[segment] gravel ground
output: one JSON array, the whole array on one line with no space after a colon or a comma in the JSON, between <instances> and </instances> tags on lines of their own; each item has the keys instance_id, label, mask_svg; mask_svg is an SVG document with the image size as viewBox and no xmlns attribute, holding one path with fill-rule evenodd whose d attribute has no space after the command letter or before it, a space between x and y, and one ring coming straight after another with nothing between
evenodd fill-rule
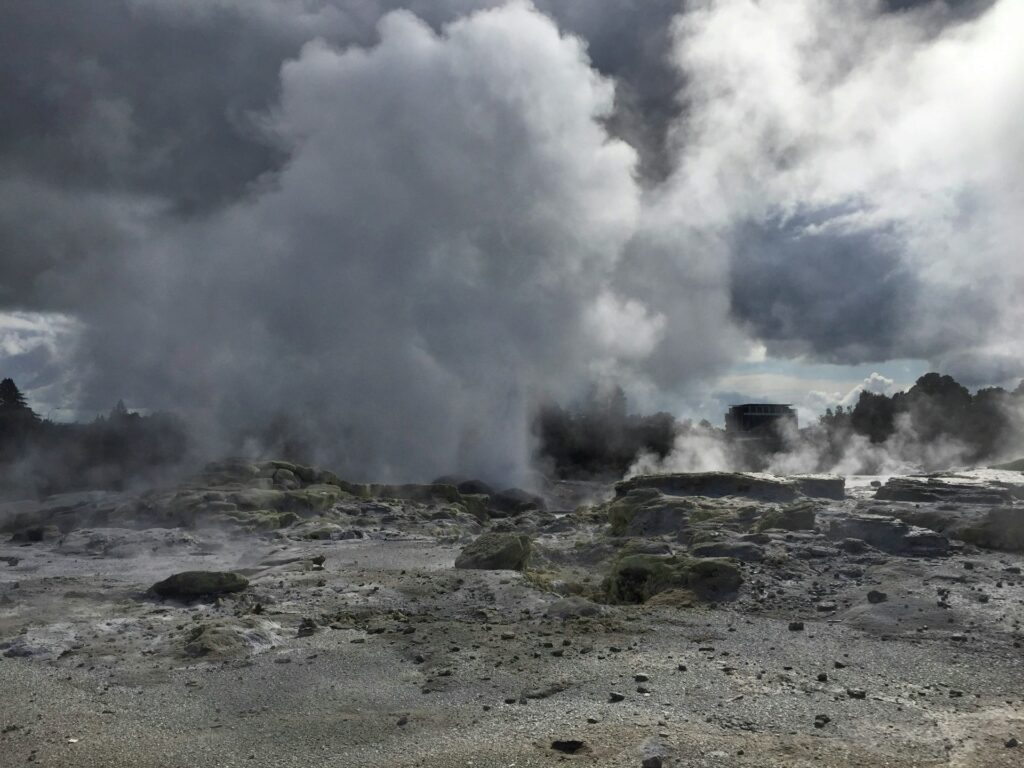
<instances>
[{"instance_id":1,"label":"gravel ground","mask_svg":"<svg viewBox=\"0 0 1024 768\"><path fill-rule=\"evenodd\" d=\"M416 533L338 541L296 541L280 535L155 529L102 529L28 545L0 544L0 587L0 765L65 766L420 766L424 768L562 766L732 766L1020 766L1024 748L1006 745L1024 737L1024 581L1021 555L962 550L944 558L814 557L743 564L745 583L735 601L685 608L670 605L604 606L568 599L518 572L454 570L459 544ZM172 572L231 569L250 579L246 592L192 605L154 599L145 590ZM885 602L868 602L870 589L887 593ZM556 552L559 533L540 537ZM843 514L847 500L824 514Z\"/></svg>"}]
</instances>

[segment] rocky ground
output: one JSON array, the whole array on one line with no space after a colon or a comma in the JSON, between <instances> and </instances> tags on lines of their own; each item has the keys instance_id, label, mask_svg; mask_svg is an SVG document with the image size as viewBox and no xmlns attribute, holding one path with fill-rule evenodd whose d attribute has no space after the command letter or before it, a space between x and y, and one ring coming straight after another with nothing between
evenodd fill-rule
<instances>
[{"instance_id":1,"label":"rocky ground","mask_svg":"<svg viewBox=\"0 0 1024 768\"><path fill-rule=\"evenodd\" d=\"M1020 766L1024 760L1024 526L1024 474L1009 470L879 480L710 474L636 478L613 487L594 483L558 484L539 496L449 477L429 486L355 485L320 470L279 462L254 465L228 461L183 487L134 494L89 493L4 505L0 520L0 764L67 766L550 766Z\"/></svg>"}]
</instances>

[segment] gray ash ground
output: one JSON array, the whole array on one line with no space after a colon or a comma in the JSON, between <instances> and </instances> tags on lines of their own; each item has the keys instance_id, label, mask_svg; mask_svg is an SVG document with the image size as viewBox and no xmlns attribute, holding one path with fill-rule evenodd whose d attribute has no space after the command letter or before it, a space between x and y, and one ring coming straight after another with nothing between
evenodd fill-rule
<instances>
[{"instance_id":1,"label":"gray ash ground","mask_svg":"<svg viewBox=\"0 0 1024 768\"><path fill-rule=\"evenodd\" d=\"M868 484L852 484L840 498L807 498L803 492L830 494L819 485L721 474L684 482L632 481L628 488L570 483L549 489L547 510L527 494L495 494L480 485L354 486L325 473L283 464L221 467L188 486L138 495L83 494L6 507L0 560L0 764L66 766L533 766L1018 766L1023 764L1024 674L1023 477L1018 473L973 472L956 477L898 479L887 486L899 499L878 498ZM486 532L528 538L532 551L526 571L454 568L462 549ZM175 573L198 570L235 572L249 581L245 589L188 602L156 597L149 587ZM643 604L615 604L608 576L627 562L670 567L668 580L651 578ZM729 556L743 583L736 592L708 593L694 563L695 555Z\"/></svg>"}]
</instances>

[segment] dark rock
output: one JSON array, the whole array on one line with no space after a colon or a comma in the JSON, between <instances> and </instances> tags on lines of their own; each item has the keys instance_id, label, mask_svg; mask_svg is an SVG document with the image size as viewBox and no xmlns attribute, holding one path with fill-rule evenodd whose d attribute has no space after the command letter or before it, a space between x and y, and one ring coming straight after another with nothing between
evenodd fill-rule
<instances>
[{"instance_id":1,"label":"dark rock","mask_svg":"<svg viewBox=\"0 0 1024 768\"><path fill-rule=\"evenodd\" d=\"M815 728L822 728L830 722L831 722L831 718L827 715L823 714L819 714L815 716L814 725Z\"/></svg>"},{"instance_id":2,"label":"dark rock","mask_svg":"<svg viewBox=\"0 0 1024 768\"><path fill-rule=\"evenodd\" d=\"M651 756L644 759L641 765L641 768L663 768L664 764L663 758L659 756Z\"/></svg>"},{"instance_id":3,"label":"dark rock","mask_svg":"<svg viewBox=\"0 0 1024 768\"><path fill-rule=\"evenodd\" d=\"M10 540L13 543L37 543L59 539L61 535L60 529L54 524L27 527L13 533Z\"/></svg>"},{"instance_id":4,"label":"dark rock","mask_svg":"<svg viewBox=\"0 0 1024 768\"><path fill-rule=\"evenodd\" d=\"M580 740L556 740L551 743L552 750L566 754L580 754L589 751L586 743Z\"/></svg>"},{"instance_id":5,"label":"dark rock","mask_svg":"<svg viewBox=\"0 0 1024 768\"><path fill-rule=\"evenodd\" d=\"M243 591L248 585L248 580L241 575L231 572L203 571L190 571L176 574L152 586L151 591L160 597L182 599L191 599L199 597Z\"/></svg>"},{"instance_id":6,"label":"dark rock","mask_svg":"<svg viewBox=\"0 0 1024 768\"><path fill-rule=\"evenodd\" d=\"M865 699L867 694L863 689L852 688L848 688L846 692L848 696L852 699L856 699L861 700Z\"/></svg>"},{"instance_id":7,"label":"dark rock","mask_svg":"<svg viewBox=\"0 0 1024 768\"><path fill-rule=\"evenodd\" d=\"M793 621L789 623L788 628L791 631L804 631L804 622L800 621Z\"/></svg>"},{"instance_id":8,"label":"dark rock","mask_svg":"<svg viewBox=\"0 0 1024 768\"><path fill-rule=\"evenodd\" d=\"M499 533L489 532L483 534L462 550L455 563L455 567L461 569L509 570L524 570L528 563L532 550L530 538L524 535L512 533Z\"/></svg>"},{"instance_id":9,"label":"dark rock","mask_svg":"<svg viewBox=\"0 0 1024 768\"><path fill-rule=\"evenodd\" d=\"M609 693L609 703L615 703L623 701L625 699L625 695L620 693L614 692Z\"/></svg>"},{"instance_id":10,"label":"dark rock","mask_svg":"<svg viewBox=\"0 0 1024 768\"><path fill-rule=\"evenodd\" d=\"M876 604L884 602L888 600L888 595L882 591L872 590L867 593L867 599L869 603Z\"/></svg>"}]
</instances>

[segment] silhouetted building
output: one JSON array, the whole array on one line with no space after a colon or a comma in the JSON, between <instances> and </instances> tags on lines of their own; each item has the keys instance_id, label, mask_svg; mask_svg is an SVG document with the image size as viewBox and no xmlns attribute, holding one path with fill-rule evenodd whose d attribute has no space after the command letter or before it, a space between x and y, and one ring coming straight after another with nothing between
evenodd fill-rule
<instances>
[{"instance_id":1,"label":"silhouetted building","mask_svg":"<svg viewBox=\"0 0 1024 768\"><path fill-rule=\"evenodd\" d=\"M797 416L795 410L788 404L749 403L731 406L726 416L726 432L731 435L738 436L747 435L751 436L770 435L776 436L780 433L778 428L788 424L797 429Z\"/></svg>"}]
</instances>

